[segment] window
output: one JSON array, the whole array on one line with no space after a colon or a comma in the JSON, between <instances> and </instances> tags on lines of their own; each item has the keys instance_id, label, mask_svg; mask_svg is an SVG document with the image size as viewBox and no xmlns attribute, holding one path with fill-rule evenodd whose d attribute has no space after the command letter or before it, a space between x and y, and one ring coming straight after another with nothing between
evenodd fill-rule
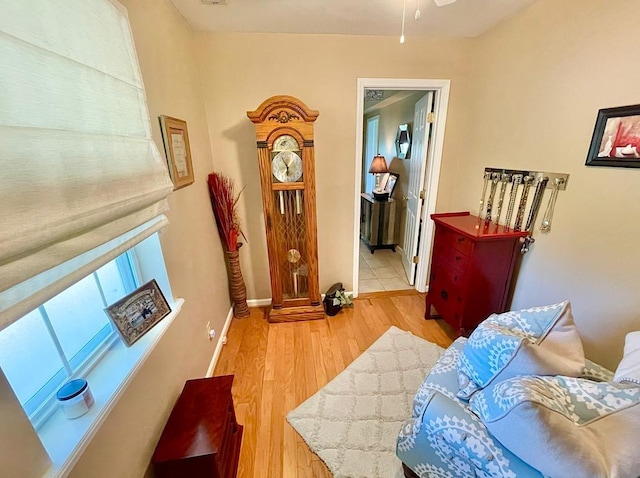
<instances>
[{"instance_id":1,"label":"window","mask_svg":"<svg viewBox=\"0 0 640 478\"><path fill-rule=\"evenodd\" d=\"M126 252L76 283L9 326L0 333L0 364L25 411L33 421L45 414L58 388L71 378L87 372L90 365L109 349L117 334L103 309L136 288L138 283L132 262L132 252Z\"/></svg>"}]
</instances>

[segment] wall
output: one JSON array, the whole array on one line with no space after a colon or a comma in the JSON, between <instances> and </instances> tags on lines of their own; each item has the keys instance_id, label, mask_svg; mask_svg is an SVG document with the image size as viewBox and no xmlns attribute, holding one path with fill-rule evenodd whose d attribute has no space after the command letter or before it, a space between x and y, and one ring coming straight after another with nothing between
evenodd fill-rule
<instances>
[{"instance_id":1,"label":"wall","mask_svg":"<svg viewBox=\"0 0 640 478\"><path fill-rule=\"evenodd\" d=\"M406 203L402 198L407 196L409 180L410 163L414 158L402 159L396 157L396 147L395 142L399 124L409 124L409 132L411 140L413 140L413 124L415 103L427 92L420 91L402 100L366 114L364 118L364 130L366 135L366 121L370 118L380 114L379 127L379 146L378 150L385 158L389 167L389 171L399 175L392 198L397 201L395 236L395 243L401 246L404 244L404 231ZM363 175L369 174L363 167Z\"/></svg>"},{"instance_id":2,"label":"wall","mask_svg":"<svg viewBox=\"0 0 640 478\"><path fill-rule=\"evenodd\" d=\"M195 177L195 184L174 192L170 198L169 226L160 236L174 296L186 298L184 308L118 403L71 473L72 478L140 477L144 475L157 441L171 409L186 379L204 376L216 343L207 341L204 327L208 320L220 331L230 307L223 255L210 207L205 176L213 169L193 31L168 0L122 0L128 9L148 98L154 138L163 156L164 152L157 117L164 114L184 119L188 124Z\"/></svg>"},{"instance_id":3,"label":"wall","mask_svg":"<svg viewBox=\"0 0 640 478\"><path fill-rule=\"evenodd\" d=\"M315 124L319 264L321 292L339 280L349 290L352 286L353 241L354 235L355 158L356 120L356 98L357 77L452 79L449 114L440 184L443 192L438 199L438 207L445 209L451 202L459 146L463 137L460 125L463 119L470 40L421 39L411 38L402 46L395 37L227 33L200 33L198 39L211 146L216 168L232 177L246 188L242 198L240 219L250 241L240 254L249 298L267 298L271 296L255 139L254 125L246 118L246 111L255 109L268 97L279 94L293 95L321 113Z\"/></svg>"},{"instance_id":4,"label":"wall","mask_svg":"<svg viewBox=\"0 0 640 478\"><path fill-rule=\"evenodd\" d=\"M640 258L637 242L640 226L637 219L640 200L640 170L584 167L585 161L598 109L639 103L640 64L636 61L637 49L633 37L640 11L640 3L635 0L604 2L600 0L540 0L529 9L481 37L474 46L473 90L464 160L460 162L459 179L455 182L454 209L478 209L483 167L493 166L554 171L571 174L567 190L559 194L552 230L548 236L536 233L536 243L524 259L513 301L514 308L551 303L569 298L589 356L614 368L621 357L625 332L640 328L640 296L636 292Z\"/></svg>"}]
</instances>

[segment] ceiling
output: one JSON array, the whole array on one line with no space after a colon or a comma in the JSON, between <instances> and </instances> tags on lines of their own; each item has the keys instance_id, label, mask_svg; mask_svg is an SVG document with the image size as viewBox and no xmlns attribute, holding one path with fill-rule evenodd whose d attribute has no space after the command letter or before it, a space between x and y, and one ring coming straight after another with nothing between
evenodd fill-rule
<instances>
[{"instance_id":1,"label":"ceiling","mask_svg":"<svg viewBox=\"0 0 640 478\"><path fill-rule=\"evenodd\" d=\"M237 32L263 32L364 35L400 35L402 18L403 0L222 0L224 4L208 5L201 0L171 0L196 31ZM451 5L437 7L432 0L407 0L407 7L405 32L408 42L411 36L439 35L455 37L475 37L487 31L501 21L533 4L537 0L459 0ZM419 2L421 15L419 21L413 19Z\"/></svg>"}]
</instances>

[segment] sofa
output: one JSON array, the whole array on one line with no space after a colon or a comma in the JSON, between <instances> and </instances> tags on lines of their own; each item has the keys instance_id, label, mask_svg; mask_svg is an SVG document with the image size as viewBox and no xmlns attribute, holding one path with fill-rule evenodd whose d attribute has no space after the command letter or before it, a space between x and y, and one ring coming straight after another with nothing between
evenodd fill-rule
<instances>
[{"instance_id":1,"label":"sofa","mask_svg":"<svg viewBox=\"0 0 640 478\"><path fill-rule=\"evenodd\" d=\"M636 344L625 345L625 358L619 367L624 372L621 376L585 358L568 302L542 308L534 308L488 317L469 338L460 337L448 348L432 369L415 395L411 415L405 422L398 435L396 453L403 464L405 476L425 478L492 477L496 478L563 477L640 477L640 455L637 451L640 433L640 377L636 363L640 357L640 332L633 332Z\"/></svg>"}]
</instances>

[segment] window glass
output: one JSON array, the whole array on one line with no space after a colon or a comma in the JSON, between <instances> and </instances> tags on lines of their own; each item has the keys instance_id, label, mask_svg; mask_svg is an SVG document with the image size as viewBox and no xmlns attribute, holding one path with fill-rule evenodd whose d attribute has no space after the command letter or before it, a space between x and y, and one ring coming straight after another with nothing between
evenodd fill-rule
<instances>
[{"instance_id":1,"label":"window glass","mask_svg":"<svg viewBox=\"0 0 640 478\"><path fill-rule=\"evenodd\" d=\"M103 327L111 325L103 310L105 306L95 277L91 274L44 304L45 309L66 356L67 360L71 360L92 338L98 334Z\"/></svg>"},{"instance_id":2,"label":"window glass","mask_svg":"<svg viewBox=\"0 0 640 478\"><path fill-rule=\"evenodd\" d=\"M36 309L19 320L9 326L0 333L0 363L5 374L21 403L24 404L33 396L55 375L63 368L63 363L57 352L54 342L47 330L46 326L38 309Z\"/></svg>"},{"instance_id":3,"label":"window glass","mask_svg":"<svg viewBox=\"0 0 640 478\"><path fill-rule=\"evenodd\" d=\"M116 261L113 261L98 269L97 274L105 297L106 305L110 305L121 299L128 291L122 279L121 272ZM124 263L126 272L126 266L129 262L125 260ZM136 287L131 287L131 291ZM126 255L122 257L126 259Z\"/></svg>"}]
</instances>

